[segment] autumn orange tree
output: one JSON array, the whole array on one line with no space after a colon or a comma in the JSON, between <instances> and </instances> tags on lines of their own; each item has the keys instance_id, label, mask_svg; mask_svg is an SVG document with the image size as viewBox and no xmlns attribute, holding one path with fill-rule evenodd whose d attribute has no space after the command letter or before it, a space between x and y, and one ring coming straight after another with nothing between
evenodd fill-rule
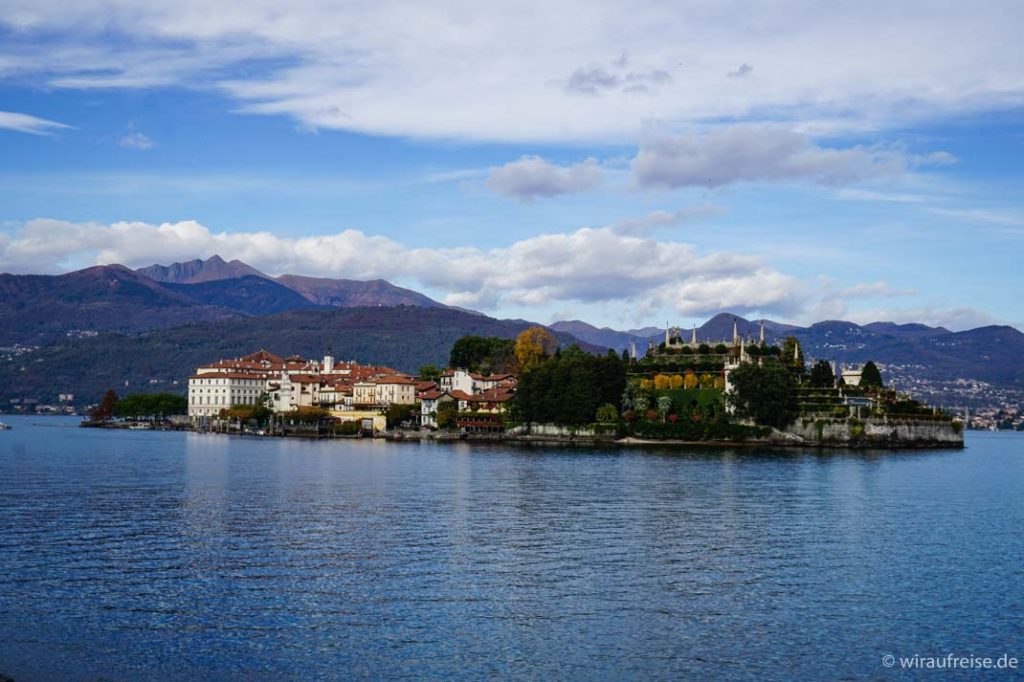
<instances>
[{"instance_id":1,"label":"autumn orange tree","mask_svg":"<svg viewBox=\"0 0 1024 682\"><path fill-rule=\"evenodd\" d=\"M525 330L518 335L515 342L515 354L519 365L520 371L525 372L539 365L544 359L553 354L558 347L558 341L549 330L535 325Z\"/></svg>"}]
</instances>

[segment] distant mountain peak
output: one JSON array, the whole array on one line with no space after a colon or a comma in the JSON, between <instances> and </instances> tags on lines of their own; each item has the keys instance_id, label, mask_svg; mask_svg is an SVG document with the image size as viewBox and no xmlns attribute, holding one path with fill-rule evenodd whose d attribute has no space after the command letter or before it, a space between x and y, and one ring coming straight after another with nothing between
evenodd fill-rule
<instances>
[{"instance_id":1,"label":"distant mountain peak","mask_svg":"<svg viewBox=\"0 0 1024 682\"><path fill-rule=\"evenodd\" d=\"M225 261L220 255L216 254L205 260L200 259L163 265L157 264L137 270L137 272L157 282L175 284L191 284L240 278L246 276L257 276L270 280L268 276L249 265L238 260Z\"/></svg>"}]
</instances>

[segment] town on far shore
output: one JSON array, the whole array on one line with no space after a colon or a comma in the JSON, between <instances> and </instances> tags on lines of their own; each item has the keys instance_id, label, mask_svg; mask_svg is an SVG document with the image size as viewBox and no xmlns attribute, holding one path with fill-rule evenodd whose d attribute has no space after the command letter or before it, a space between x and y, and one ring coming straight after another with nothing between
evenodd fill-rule
<instances>
[{"instance_id":1,"label":"town on far shore","mask_svg":"<svg viewBox=\"0 0 1024 682\"><path fill-rule=\"evenodd\" d=\"M216 359L197 368L188 379L187 397L135 394L121 400L110 390L83 425L140 428L186 428L202 432L315 437L384 437L394 439L502 439L528 441L562 441L751 443L855 447L962 447L964 421L886 386L873 361L856 368L840 368L826 360L806 363L799 342L793 336L769 345L762 325L757 336L741 336L734 322L731 339L700 339L696 329L667 328L663 339L651 339L641 355L636 346L622 352L588 353L575 346L562 347L548 329L533 326L512 339L466 335L453 344L447 368L425 365L415 375L384 366L338 360L329 349L320 359L278 355L263 348L242 357Z\"/></svg>"}]
</instances>

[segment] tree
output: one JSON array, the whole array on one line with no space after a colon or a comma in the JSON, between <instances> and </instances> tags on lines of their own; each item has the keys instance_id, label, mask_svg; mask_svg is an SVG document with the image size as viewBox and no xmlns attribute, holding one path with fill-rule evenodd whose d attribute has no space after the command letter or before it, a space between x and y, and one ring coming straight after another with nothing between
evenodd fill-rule
<instances>
[{"instance_id":1,"label":"tree","mask_svg":"<svg viewBox=\"0 0 1024 682\"><path fill-rule=\"evenodd\" d=\"M498 337L466 336L457 340L453 345L450 354L449 363L452 368L462 368L472 372L480 371L503 372L516 371L515 362L514 341Z\"/></svg>"},{"instance_id":2,"label":"tree","mask_svg":"<svg viewBox=\"0 0 1024 682\"><path fill-rule=\"evenodd\" d=\"M92 421L106 421L111 419L115 414L119 399L117 393L112 389L108 389L104 394L100 402L90 413Z\"/></svg>"},{"instance_id":3,"label":"tree","mask_svg":"<svg viewBox=\"0 0 1024 682\"><path fill-rule=\"evenodd\" d=\"M699 385L699 380L697 377L697 375L692 372L687 372L684 378L684 388L689 390L696 389Z\"/></svg>"},{"instance_id":4,"label":"tree","mask_svg":"<svg viewBox=\"0 0 1024 682\"><path fill-rule=\"evenodd\" d=\"M420 381L430 381L437 382L440 377L441 370L433 364L424 365L419 368L418 374Z\"/></svg>"},{"instance_id":5,"label":"tree","mask_svg":"<svg viewBox=\"0 0 1024 682\"><path fill-rule=\"evenodd\" d=\"M286 413L286 418L292 422L306 424L318 424L323 420L329 417L329 412L323 408L302 406L293 411Z\"/></svg>"},{"instance_id":6,"label":"tree","mask_svg":"<svg viewBox=\"0 0 1024 682\"><path fill-rule=\"evenodd\" d=\"M390 429L398 426L405 422L410 421L413 409L413 405L392 403L388 407L386 412L387 424Z\"/></svg>"},{"instance_id":7,"label":"tree","mask_svg":"<svg viewBox=\"0 0 1024 682\"><path fill-rule=\"evenodd\" d=\"M114 412L116 416L136 419L162 417L187 414L188 400L183 396L167 393L158 393L156 394L132 394L117 402Z\"/></svg>"},{"instance_id":8,"label":"tree","mask_svg":"<svg viewBox=\"0 0 1024 682\"><path fill-rule=\"evenodd\" d=\"M881 388L884 386L880 372L878 368L873 361L868 361L862 368L860 383L859 386L867 388Z\"/></svg>"},{"instance_id":9,"label":"tree","mask_svg":"<svg viewBox=\"0 0 1024 682\"><path fill-rule=\"evenodd\" d=\"M796 337L788 336L784 341L780 358L781 362L798 376L802 377L806 371L804 361L803 351Z\"/></svg>"},{"instance_id":10,"label":"tree","mask_svg":"<svg viewBox=\"0 0 1024 682\"><path fill-rule=\"evenodd\" d=\"M733 389L727 396L739 417L752 419L760 425L784 428L796 417L798 410L794 389L797 384L792 372L780 364L772 363L761 366L747 363L731 371L730 378Z\"/></svg>"},{"instance_id":11,"label":"tree","mask_svg":"<svg viewBox=\"0 0 1024 682\"><path fill-rule=\"evenodd\" d=\"M671 409L672 405L672 400L667 394L659 397L657 401L658 411L661 415L663 422L666 418L667 414Z\"/></svg>"},{"instance_id":12,"label":"tree","mask_svg":"<svg viewBox=\"0 0 1024 682\"><path fill-rule=\"evenodd\" d=\"M456 401L452 400L447 400L439 403L436 412L436 419L438 428L447 429L455 427L458 413L458 406Z\"/></svg>"},{"instance_id":13,"label":"tree","mask_svg":"<svg viewBox=\"0 0 1024 682\"><path fill-rule=\"evenodd\" d=\"M833 369L830 363L825 360L818 360L812 367L809 378L809 386L819 388L833 387L835 382L835 377Z\"/></svg>"},{"instance_id":14,"label":"tree","mask_svg":"<svg viewBox=\"0 0 1024 682\"><path fill-rule=\"evenodd\" d=\"M528 422L580 425L593 422L599 405L611 404L618 410L626 388L626 367L616 353L598 356L585 353L576 346L571 346L521 375L516 396L517 408L522 419Z\"/></svg>"},{"instance_id":15,"label":"tree","mask_svg":"<svg viewBox=\"0 0 1024 682\"><path fill-rule=\"evenodd\" d=\"M263 405L238 405L221 411L220 418L241 422L264 422L272 417L273 413L270 409Z\"/></svg>"},{"instance_id":16,"label":"tree","mask_svg":"<svg viewBox=\"0 0 1024 682\"><path fill-rule=\"evenodd\" d=\"M605 403L596 410L596 420L600 423L613 423L618 421L619 414L615 405L609 403Z\"/></svg>"},{"instance_id":17,"label":"tree","mask_svg":"<svg viewBox=\"0 0 1024 682\"><path fill-rule=\"evenodd\" d=\"M529 328L518 335L515 342L515 354L521 372L526 372L540 364L544 359L553 354L558 347L558 341L548 329L537 326Z\"/></svg>"}]
</instances>

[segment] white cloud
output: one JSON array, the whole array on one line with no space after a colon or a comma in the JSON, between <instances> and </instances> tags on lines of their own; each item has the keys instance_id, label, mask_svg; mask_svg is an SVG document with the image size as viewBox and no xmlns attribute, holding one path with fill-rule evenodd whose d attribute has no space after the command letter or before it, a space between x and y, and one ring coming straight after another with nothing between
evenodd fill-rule
<instances>
[{"instance_id":1,"label":"white cloud","mask_svg":"<svg viewBox=\"0 0 1024 682\"><path fill-rule=\"evenodd\" d=\"M614 229L621 234L644 235L648 234L659 228L671 227L685 223L703 221L723 213L723 209L714 205L705 204L701 205L681 208L674 211L660 210L655 210L640 218L634 219L623 219L613 224Z\"/></svg>"},{"instance_id":2,"label":"white cloud","mask_svg":"<svg viewBox=\"0 0 1024 682\"><path fill-rule=\"evenodd\" d=\"M925 203L931 200L928 196L912 193L884 192L872 190L848 188L840 190L837 194L838 198L845 200L894 203Z\"/></svg>"},{"instance_id":3,"label":"white cloud","mask_svg":"<svg viewBox=\"0 0 1024 682\"><path fill-rule=\"evenodd\" d=\"M1024 226L1024 214L1018 211L1005 211L989 209L975 208L958 209L933 207L928 209L930 213L970 223L984 223L1011 227Z\"/></svg>"},{"instance_id":4,"label":"white cloud","mask_svg":"<svg viewBox=\"0 0 1024 682\"><path fill-rule=\"evenodd\" d=\"M883 280L869 283L860 283L841 290L835 293L835 297L843 299L875 297L883 297L887 298L911 296L917 292L912 289L895 289L890 286Z\"/></svg>"},{"instance_id":5,"label":"white cloud","mask_svg":"<svg viewBox=\"0 0 1024 682\"><path fill-rule=\"evenodd\" d=\"M909 155L898 149L857 146L842 148L822 147L805 134L770 126L737 125L704 133L649 138L642 143L633 163L633 170L637 184L647 187L675 188L689 186L716 187L736 182L802 180L825 184L835 184L900 174L912 167L929 163L949 163L949 155L920 157Z\"/></svg>"},{"instance_id":6,"label":"white cloud","mask_svg":"<svg viewBox=\"0 0 1024 682\"><path fill-rule=\"evenodd\" d=\"M584 191L595 187L600 184L603 178L603 170L595 158L589 158L575 165L561 166L548 162L538 156L524 156L519 159L501 166L491 168L485 186L501 194L525 200L531 200L538 197L548 197Z\"/></svg>"},{"instance_id":7,"label":"white cloud","mask_svg":"<svg viewBox=\"0 0 1024 682\"><path fill-rule=\"evenodd\" d=\"M244 112L288 115L305 125L400 136L497 140L630 140L651 126L681 130L691 124L717 120L813 121L818 127L868 130L937 116L1019 105L1024 101L1024 41L1019 40L1024 4L1014 0L990 0L982 11L970 4L837 2L815 5L789 0L759 7L733 0L711 3L666 3L649 0L627 3L497 1L477 6L449 0L428 3L303 0L283 6L276 0L254 0L241 5L200 0L77 0L7 0L0 22L6 29L0 53L0 74L67 88L184 86L217 89L237 98Z\"/></svg>"},{"instance_id":8,"label":"white cloud","mask_svg":"<svg viewBox=\"0 0 1024 682\"><path fill-rule=\"evenodd\" d=\"M38 135L48 135L60 130L71 129L69 125L21 113L0 111L0 129L3 129Z\"/></svg>"},{"instance_id":9,"label":"white cloud","mask_svg":"<svg viewBox=\"0 0 1024 682\"><path fill-rule=\"evenodd\" d=\"M52 272L87 263L122 263L132 267L218 255L242 260L268 273L291 273L364 279L410 280L446 294L446 302L492 310L504 305L532 307L563 303L618 303L626 307L673 308L680 314L693 315L728 308L739 312L756 310L786 313L800 308L806 295L803 284L751 256L726 252L699 253L690 244L620 234L611 227L585 228L566 234L547 234L522 240L502 248L410 248L390 239L350 229L330 235L290 238L267 233L216 233L194 221L158 224L125 221L108 225L39 219L27 222L0 244L0 269L21 272Z\"/></svg>"},{"instance_id":10,"label":"white cloud","mask_svg":"<svg viewBox=\"0 0 1024 682\"><path fill-rule=\"evenodd\" d=\"M147 136L141 132L133 131L127 133L119 139L119 145L126 148L142 151L148 150L154 147L155 143Z\"/></svg>"}]
</instances>

